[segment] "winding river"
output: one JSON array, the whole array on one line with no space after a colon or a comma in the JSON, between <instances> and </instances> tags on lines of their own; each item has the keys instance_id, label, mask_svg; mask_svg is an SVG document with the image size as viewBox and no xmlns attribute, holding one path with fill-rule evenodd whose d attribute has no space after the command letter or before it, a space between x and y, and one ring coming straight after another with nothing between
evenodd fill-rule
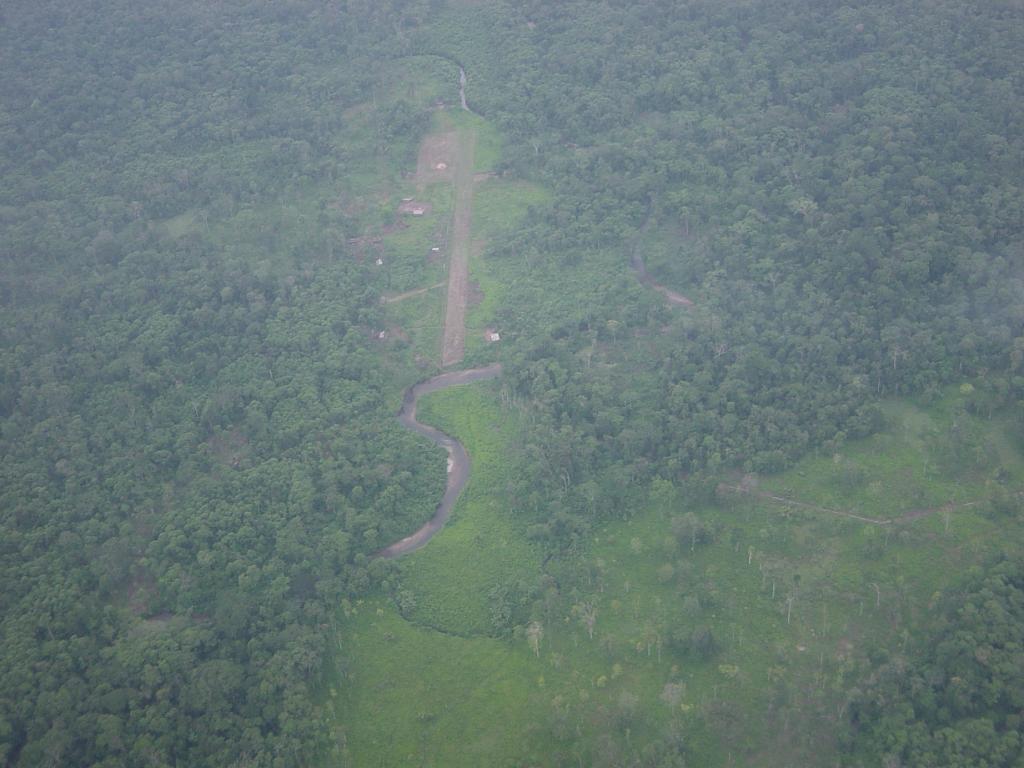
<instances>
[{"instance_id":1,"label":"winding river","mask_svg":"<svg viewBox=\"0 0 1024 768\"><path fill-rule=\"evenodd\" d=\"M468 480L470 472L470 459L463 445L456 439L435 428L417 421L416 414L418 399L423 395L451 387L499 377L503 370L498 362L485 367L444 373L416 384L406 390L398 419L403 426L427 438L448 452L448 470L446 490L431 519L414 533L388 546L376 553L377 557L396 558L414 551L422 547L441 530L450 516L453 507Z\"/></svg>"},{"instance_id":2,"label":"winding river","mask_svg":"<svg viewBox=\"0 0 1024 768\"><path fill-rule=\"evenodd\" d=\"M470 475L470 459L463 445L456 439L433 427L420 423L416 417L417 402L422 395L448 388L478 381L495 379L501 375L503 369L498 362L485 367L444 373L413 385L406 390L398 419L403 426L423 436L448 452L448 469L446 490L431 519L418 530L380 550L375 556L386 558L396 558L415 551L426 545L444 526ZM670 303L685 306L693 306L690 299L655 282L649 275L639 250L635 248L632 258L633 269L641 282L665 296ZM462 110L472 111L467 103L465 92L467 77L464 69L459 65L459 89Z\"/></svg>"}]
</instances>

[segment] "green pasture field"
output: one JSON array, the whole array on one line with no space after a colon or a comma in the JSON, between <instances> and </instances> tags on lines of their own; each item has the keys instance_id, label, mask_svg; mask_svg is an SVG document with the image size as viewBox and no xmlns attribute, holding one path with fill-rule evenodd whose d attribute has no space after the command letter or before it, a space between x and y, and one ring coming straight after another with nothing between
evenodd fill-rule
<instances>
[{"instance_id":1,"label":"green pasture field","mask_svg":"<svg viewBox=\"0 0 1024 768\"><path fill-rule=\"evenodd\" d=\"M459 438L468 450L472 463L471 477L443 533L402 563L401 585L416 598L416 608L408 614L413 621L451 634L482 635L491 632L487 595L493 588L522 579L532 580L541 567L540 552L524 538L507 513L509 504L506 487L515 468L509 458L518 425L516 414L497 405L495 392L480 383L434 393L420 400L417 418Z\"/></svg>"},{"instance_id":2,"label":"green pasture field","mask_svg":"<svg viewBox=\"0 0 1024 768\"><path fill-rule=\"evenodd\" d=\"M473 170L477 174L494 173L501 157L502 140L499 133L492 123L477 115L460 109L452 109L437 113L444 130L474 131L476 135Z\"/></svg>"},{"instance_id":3,"label":"green pasture field","mask_svg":"<svg viewBox=\"0 0 1024 768\"><path fill-rule=\"evenodd\" d=\"M427 547L401 563L401 585L416 603L403 617L393 600L378 595L346 619L341 641L350 659L347 676L332 683L352 765L560 765L589 760L608 732L618 741L659 738L672 729L683 733L693 765L826 765L842 731L845 701L868 653L898 651L934 605L934 595L997 550L1020 551L1020 521L991 519L984 504L953 511L948 523L940 510L884 526L815 510L815 506L844 511L844 504L879 516L917 507L922 499L944 502L953 487L964 500L986 497L991 467L978 467L956 481L906 470L938 460L924 436L960 424L980 441L997 440L1012 483L1020 483L1021 453L1002 438L1003 422L963 414L955 390L928 408L904 401L886 403L887 429L871 438L846 443L839 459L861 465L865 488L881 482L886 501L869 505L836 474L834 457L809 457L785 473L761 480L758 490L791 494L807 508L727 492L714 508L697 510L697 517L715 532L706 545L672 535L672 518L683 514L678 492L636 499L626 519L600 526L585 553L546 564L548 576L573 586L571 594L542 593L529 610L543 630L535 651L526 626L496 637L488 624L488 597L493 585L537 577L540 558L510 515L503 489L518 423L524 416L500 404L499 384L455 388L425 398L420 417L461 438L473 459L473 476L451 522ZM711 631L717 651L705 658L678 643L699 627ZM593 637L583 619L593 613Z\"/></svg>"},{"instance_id":4,"label":"green pasture field","mask_svg":"<svg viewBox=\"0 0 1024 768\"><path fill-rule=\"evenodd\" d=\"M430 260L432 246L446 249L454 199L452 186L448 184L429 184L421 194L417 194L413 184L403 185L404 194L394 196L391 201L395 210L395 219L382 239L381 257L385 262L381 270L381 276L387 293L398 293L434 284L446 278L445 259ZM402 197L414 197L417 202L425 203L431 206L430 212L422 217L397 213Z\"/></svg>"},{"instance_id":5,"label":"green pasture field","mask_svg":"<svg viewBox=\"0 0 1024 768\"><path fill-rule=\"evenodd\" d=\"M489 346L484 337L484 330L493 326L499 333L503 331L498 320L498 311L506 297L505 287L516 279L515 273L519 265L492 258L487 255L521 223L530 207L543 205L551 198L547 190L524 181L490 178L478 183L473 200L473 237L477 246L472 250L469 264L470 278L479 286L483 296L480 303L469 307L466 316L466 343L467 355L474 355L473 360L477 360L483 349Z\"/></svg>"}]
</instances>

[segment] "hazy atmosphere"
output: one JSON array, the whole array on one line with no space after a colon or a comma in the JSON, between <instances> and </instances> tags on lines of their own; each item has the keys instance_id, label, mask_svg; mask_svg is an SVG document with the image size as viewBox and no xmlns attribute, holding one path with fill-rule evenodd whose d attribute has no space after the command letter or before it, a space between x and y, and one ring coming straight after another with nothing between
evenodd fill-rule
<instances>
[{"instance_id":1,"label":"hazy atmosphere","mask_svg":"<svg viewBox=\"0 0 1024 768\"><path fill-rule=\"evenodd\" d=\"M0 768L481 768L1021 768L1024 758L1024 7L1020 0L603 0L86 0L9 0L0 14Z\"/></svg>"}]
</instances>

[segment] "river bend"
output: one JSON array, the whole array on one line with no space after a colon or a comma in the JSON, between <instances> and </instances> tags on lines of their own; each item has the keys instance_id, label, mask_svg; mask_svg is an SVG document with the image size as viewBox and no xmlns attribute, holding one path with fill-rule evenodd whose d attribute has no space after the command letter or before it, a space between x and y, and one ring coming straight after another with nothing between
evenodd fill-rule
<instances>
[{"instance_id":1,"label":"river bend","mask_svg":"<svg viewBox=\"0 0 1024 768\"><path fill-rule=\"evenodd\" d=\"M393 543L376 553L377 557L396 558L414 551L422 547L443 528L470 475L470 459L463 445L456 439L433 427L421 423L415 418L418 399L423 395L451 387L499 377L503 369L498 362L485 367L444 373L411 386L406 390L398 419L403 426L423 436L446 450L448 454L448 468L446 490L431 519L414 533Z\"/></svg>"}]
</instances>

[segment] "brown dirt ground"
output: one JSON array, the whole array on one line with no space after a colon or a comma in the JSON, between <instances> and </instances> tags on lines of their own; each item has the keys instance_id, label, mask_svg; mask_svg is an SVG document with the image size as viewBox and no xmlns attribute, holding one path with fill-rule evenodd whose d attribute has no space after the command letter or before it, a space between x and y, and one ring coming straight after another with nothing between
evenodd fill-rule
<instances>
[{"instance_id":1,"label":"brown dirt ground","mask_svg":"<svg viewBox=\"0 0 1024 768\"><path fill-rule=\"evenodd\" d=\"M451 232L448 289L445 317L441 364L446 367L459 363L463 360L465 341L465 314L468 286L468 260L472 245L470 237L471 210L474 187L472 173L476 136L475 132L466 132L456 149L454 182L455 188L455 202Z\"/></svg>"},{"instance_id":2,"label":"brown dirt ground","mask_svg":"<svg viewBox=\"0 0 1024 768\"><path fill-rule=\"evenodd\" d=\"M417 162L416 180L419 185L444 181L450 182L454 180L454 171L457 158L457 132L452 132L430 135L424 139L420 147ZM444 164L446 168L438 169L438 164Z\"/></svg>"},{"instance_id":3,"label":"brown dirt ground","mask_svg":"<svg viewBox=\"0 0 1024 768\"><path fill-rule=\"evenodd\" d=\"M403 202L399 205L398 210L399 213L407 215L414 215L413 213L415 209L422 209L423 213L419 215L429 215L432 210L432 205L429 203L414 201Z\"/></svg>"},{"instance_id":4,"label":"brown dirt ground","mask_svg":"<svg viewBox=\"0 0 1024 768\"><path fill-rule=\"evenodd\" d=\"M397 339L408 343L411 339L402 327L396 325L388 326L388 336L392 339Z\"/></svg>"}]
</instances>

